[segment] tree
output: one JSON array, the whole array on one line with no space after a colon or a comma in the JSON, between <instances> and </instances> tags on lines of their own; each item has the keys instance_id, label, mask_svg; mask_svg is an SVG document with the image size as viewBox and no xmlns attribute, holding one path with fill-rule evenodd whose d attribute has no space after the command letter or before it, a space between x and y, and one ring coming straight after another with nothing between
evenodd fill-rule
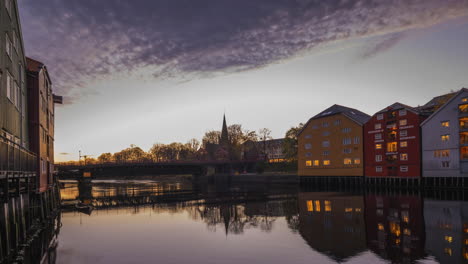
<instances>
[{"instance_id":1,"label":"tree","mask_svg":"<svg viewBox=\"0 0 468 264\"><path fill-rule=\"evenodd\" d=\"M96 159L101 163L107 163L112 161L113 157L111 153L103 153Z\"/></svg>"},{"instance_id":2,"label":"tree","mask_svg":"<svg viewBox=\"0 0 468 264\"><path fill-rule=\"evenodd\" d=\"M187 147L194 152L198 151L198 150L200 147L200 141L194 138L193 138L189 140L186 144Z\"/></svg>"},{"instance_id":3,"label":"tree","mask_svg":"<svg viewBox=\"0 0 468 264\"><path fill-rule=\"evenodd\" d=\"M207 132L206 132L204 136L203 135L202 144L205 149L207 147L205 146L209 143L214 144L219 144L219 140L221 135L221 132L220 131L212 130Z\"/></svg>"},{"instance_id":4,"label":"tree","mask_svg":"<svg viewBox=\"0 0 468 264\"><path fill-rule=\"evenodd\" d=\"M293 161L297 161L297 156L298 134L302 129L304 125L305 124L301 123L298 126L294 127L292 127L286 132L285 137L283 144L283 153L285 157L286 160Z\"/></svg>"},{"instance_id":5,"label":"tree","mask_svg":"<svg viewBox=\"0 0 468 264\"><path fill-rule=\"evenodd\" d=\"M261 128L263 129L259 129L259 138L262 142L263 140L263 148L262 152L263 154L263 158L266 159L268 158L268 156L266 148L266 141L273 138L269 135L271 134L271 130L267 128Z\"/></svg>"}]
</instances>

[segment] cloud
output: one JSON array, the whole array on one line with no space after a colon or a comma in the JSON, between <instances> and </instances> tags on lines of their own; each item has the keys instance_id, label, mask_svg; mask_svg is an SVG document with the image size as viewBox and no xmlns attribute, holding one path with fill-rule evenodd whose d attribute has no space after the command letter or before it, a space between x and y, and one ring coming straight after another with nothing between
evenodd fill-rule
<instances>
[{"instance_id":1,"label":"cloud","mask_svg":"<svg viewBox=\"0 0 468 264\"><path fill-rule=\"evenodd\" d=\"M406 34L403 32L400 32L391 34L388 35L383 37L373 45L371 45L365 50L361 56L362 59L368 59L386 51L390 49L398 43L404 38Z\"/></svg>"},{"instance_id":2,"label":"cloud","mask_svg":"<svg viewBox=\"0 0 468 264\"><path fill-rule=\"evenodd\" d=\"M293 57L324 43L352 38L391 34L364 55L370 57L391 47L404 35L396 33L415 28L428 26L468 14L468 0L416 0L412 1L390 0L380 1L374 0L235 0L136 0L132 1L116 0L19 0L23 32L27 55L45 62L52 75L56 93L72 96L75 101L88 92L84 88L92 81L125 74L138 74L143 68L153 78L189 78L254 69Z\"/></svg>"}]
</instances>

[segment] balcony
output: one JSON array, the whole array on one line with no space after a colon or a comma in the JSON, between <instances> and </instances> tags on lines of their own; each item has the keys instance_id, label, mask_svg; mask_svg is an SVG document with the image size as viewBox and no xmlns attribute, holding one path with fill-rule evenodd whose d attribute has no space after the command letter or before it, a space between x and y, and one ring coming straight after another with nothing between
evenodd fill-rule
<instances>
[{"instance_id":1,"label":"balcony","mask_svg":"<svg viewBox=\"0 0 468 264\"><path fill-rule=\"evenodd\" d=\"M459 105L458 108L459 116L468 116L468 104L461 104L463 105Z\"/></svg>"},{"instance_id":2,"label":"balcony","mask_svg":"<svg viewBox=\"0 0 468 264\"><path fill-rule=\"evenodd\" d=\"M468 131L468 117L463 117L465 118L460 118L459 121L459 125L460 131Z\"/></svg>"},{"instance_id":3,"label":"balcony","mask_svg":"<svg viewBox=\"0 0 468 264\"><path fill-rule=\"evenodd\" d=\"M17 177L31 177L35 176L36 172L36 155L30 152L21 146L1 136L0 137L0 178L9 178L11 174Z\"/></svg>"}]
</instances>

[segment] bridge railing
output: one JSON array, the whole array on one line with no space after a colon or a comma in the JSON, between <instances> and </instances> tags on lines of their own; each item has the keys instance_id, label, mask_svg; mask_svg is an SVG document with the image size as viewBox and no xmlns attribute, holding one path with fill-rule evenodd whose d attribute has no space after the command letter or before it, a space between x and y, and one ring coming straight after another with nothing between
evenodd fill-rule
<instances>
[{"instance_id":1,"label":"bridge railing","mask_svg":"<svg viewBox=\"0 0 468 264\"><path fill-rule=\"evenodd\" d=\"M11 173L22 174L35 174L37 166L36 159L36 155L20 145L0 135L0 172L2 176L8 178Z\"/></svg>"}]
</instances>

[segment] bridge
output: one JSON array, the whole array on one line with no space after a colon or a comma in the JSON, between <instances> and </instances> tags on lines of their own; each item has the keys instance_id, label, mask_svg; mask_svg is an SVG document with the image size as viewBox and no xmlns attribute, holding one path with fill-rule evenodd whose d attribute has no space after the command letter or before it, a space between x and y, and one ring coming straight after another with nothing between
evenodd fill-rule
<instances>
[{"instance_id":1,"label":"bridge","mask_svg":"<svg viewBox=\"0 0 468 264\"><path fill-rule=\"evenodd\" d=\"M114 162L94 164L78 165L56 164L56 171L61 178L81 178L85 175L95 178L110 176L119 176L156 175L179 175L190 174L194 176L212 176L216 174L228 174L236 172L240 172L253 171L257 162L252 160L246 161L218 161L183 161L161 162Z\"/></svg>"}]
</instances>

